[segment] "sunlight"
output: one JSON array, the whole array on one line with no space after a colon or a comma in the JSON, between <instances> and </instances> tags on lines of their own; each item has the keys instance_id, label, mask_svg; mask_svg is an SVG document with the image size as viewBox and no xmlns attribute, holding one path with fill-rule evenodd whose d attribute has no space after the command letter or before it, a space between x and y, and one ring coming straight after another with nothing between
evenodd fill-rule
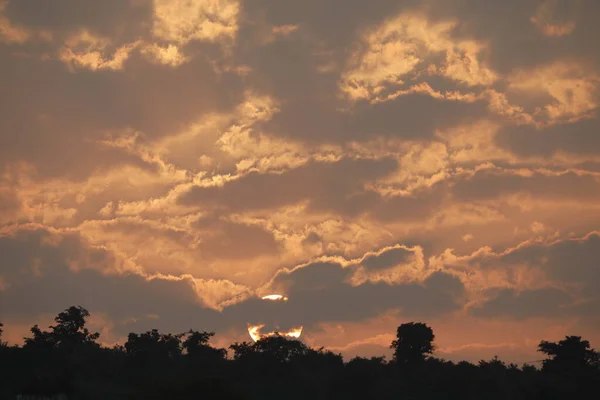
<instances>
[{"instance_id":1,"label":"sunlight","mask_svg":"<svg viewBox=\"0 0 600 400\"><path fill-rule=\"evenodd\" d=\"M255 342L263 338L278 335L285 337L297 339L301 336L303 328L302 326L293 328L286 332L279 332L273 331L266 333L261 333L261 329L264 327L264 323L260 325L250 325L248 328L248 332L253 340Z\"/></svg>"},{"instance_id":2,"label":"sunlight","mask_svg":"<svg viewBox=\"0 0 600 400\"><path fill-rule=\"evenodd\" d=\"M264 300L271 300L275 301L280 300L287 301L288 299L287 297L277 294L271 294L273 295L268 295L261 298Z\"/></svg>"}]
</instances>

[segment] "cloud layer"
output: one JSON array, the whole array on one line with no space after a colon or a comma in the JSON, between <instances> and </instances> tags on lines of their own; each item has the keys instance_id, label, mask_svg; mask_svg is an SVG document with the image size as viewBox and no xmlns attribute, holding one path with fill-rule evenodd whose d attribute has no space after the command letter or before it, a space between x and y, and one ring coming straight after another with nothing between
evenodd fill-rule
<instances>
[{"instance_id":1,"label":"cloud layer","mask_svg":"<svg viewBox=\"0 0 600 400\"><path fill-rule=\"evenodd\" d=\"M442 356L475 359L503 353L515 360L528 360L538 341L576 333L600 341L599 285L600 149L598 110L600 103L600 54L594 41L599 33L600 6L591 1L484 1L468 4L462 0L350 1L197 0L57 1L42 5L30 0L0 0L0 123L0 314L8 339L17 343L31 324L45 320L72 304L83 304L95 317L107 344L122 340L128 332L157 327L164 330L216 329L222 341L248 339L247 324L304 325L303 338L312 345L327 345L348 355L385 353L397 324L421 319L434 327ZM287 296L287 302L265 302L259 298L275 292Z\"/></svg>"}]
</instances>

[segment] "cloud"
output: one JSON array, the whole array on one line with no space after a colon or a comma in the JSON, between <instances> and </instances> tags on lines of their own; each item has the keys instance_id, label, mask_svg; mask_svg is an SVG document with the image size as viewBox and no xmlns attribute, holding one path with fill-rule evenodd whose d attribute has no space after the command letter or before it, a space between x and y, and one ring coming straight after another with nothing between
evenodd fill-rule
<instances>
[{"instance_id":1,"label":"cloud","mask_svg":"<svg viewBox=\"0 0 600 400\"><path fill-rule=\"evenodd\" d=\"M21 44L25 42L30 39L32 35L30 31L26 28L22 26L15 26L11 21L11 20L4 15L4 10L7 4L4 0L0 4L0 42L14 43Z\"/></svg>"},{"instance_id":2,"label":"cloud","mask_svg":"<svg viewBox=\"0 0 600 400\"><path fill-rule=\"evenodd\" d=\"M26 0L18 1L8 0L5 9L5 14L14 22L37 32L43 31L51 32L53 37L61 39L85 27L99 36L117 37L124 41L130 41L141 34L145 20L150 14L151 10L150 3L144 0L138 1L129 1L109 0L98 3L92 0L60 0L50 3L40 3L34 0Z\"/></svg>"},{"instance_id":3,"label":"cloud","mask_svg":"<svg viewBox=\"0 0 600 400\"><path fill-rule=\"evenodd\" d=\"M530 171L505 171L493 169L483 169L474 173L470 178L458 181L453 187L454 196L461 199L478 200L491 199L518 193L523 193L536 198L542 198L549 201L566 202L572 201L583 202L594 202L600 194L600 190L595 174L580 174L575 171L564 170L555 172L550 170ZM480 185L484 180L486 185Z\"/></svg>"},{"instance_id":4,"label":"cloud","mask_svg":"<svg viewBox=\"0 0 600 400\"><path fill-rule=\"evenodd\" d=\"M502 129L501 134L496 136L495 140L501 148L504 148L514 154L525 157L537 156L546 158L561 154L574 159L587 160L593 159L600 148L600 142L593 133L600 125L599 119L583 119L568 125L556 125L540 130L530 126L511 127Z\"/></svg>"},{"instance_id":5,"label":"cloud","mask_svg":"<svg viewBox=\"0 0 600 400\"><path fill-rule=\"evenodd\" d=\"M473 40L456 40L451 37L451 32L456 26L457 22L451 20L435 22L430 22L426 16L418 12L413 13L403 13L386 21L376 28L364 35L362 39L364 48L354 53L349 62L350 66L341 79L341 90L352 99L379 99L385 93L396 87L404 85L406 80L415 78L421 75L439 75L472 86L493 84L496 79L495 73L480 63L479 54L486 46ZM436 63L438 54L443 56L441 63Z\"/></svg>"},{"instance_id":6,"label":"cloud","mask_svg":"<svg viewBox=\"0 0 600 400\"><path fill-rule=\"evenodd\" d=\"M343 160L332 163L312 162L283 174L270 173L262 174L253 172L230 182L221 187L194 187L179 198L180 204L203 206L224 207L231 211L254 210L280 207L294 204L311 199L309 207L315 210L331 211L352 214L362 213L377 195L362 192L361 184L371 179L388 174L394 166L394 161L389 159L377 160L362 160Z\"/></svg>"},{"instance_id":7,"label":"cloud","mask_svg":"<svg viewBox=\"0 0 600 400\"><path fill-rule=\"evenodd\" d=\"M177 67L184 63L188 61L188 57L183 54L178 46L172 44L162 47L155 43L142 48L142 54L146 55L151 61L159 64L168 65L173 67Z\"/></svg>"},{"instance_id":8,"label":"cloud","mask_svg":"<svg viewBox=\"0 0 600 400\"><path fill-rule=\"evenodd\" d=\"M598 275L594 262L597 252L596 248L600 238L599 232L591 232L580 238L554 240L540 238L524 242L513 248L506 249L502 252L495 252L488 248L482 248L470 255L456 258L448 251L438 259L434 257L429 263L436 266L440 262L470 270L474 275L481 274L488 275L489 281L484 284L484 299L482 303L471 308L475 315L490 317L498 317L502 316L524 318L537 316L552 317L560 317L568 314L574 316L573 312L587 302L598 299L594 289L598 282Z\"/></svg>"},{"instance_id":9,"label":"cloud","mask_svg":"<svg viewBox=\"0 0 600 400\"><path fill-rule=\"evenodd\" d=\"M386 249L378 254L369 254L364 256L361 264L368 269L386 269L409 261L414 252L402 247L396 247L394 248Z\"/></svg>"},{"instance_id":10,"label":"cloud","mask_svg":"<svg viewBox=\"0 0 600 400\"><path fill-rule=\"evenodd\" d=\"M580 119L593 116L592 112L598 107L598 87L600 79L594 72L589 72L585 65L577 62L557 61L551 64L538 67L533 69L516 71L509 79L509 92L519 92L527 94L532 101L534 107L532 113L548 124L559 122L574 122Z\"/></svg>"},{"instance_id":11,"label":"cloud","mask_svg":"<svg viewBox=\"0 0 600 400\"><path fill-rule=\"evenodd\" d=\"M236 304L224 310L224 314L236 318L244 318L254 324L276 321L283 326L303 326L309 330L324 322L331 323L347 321L359 321L378 316L390 311L400 312L405 316L415 316L424 317L449 313L459 309L464 288L458 279L442 272L435 272L423 280L409 283L390 284L382 282L373 283L369 282L354 286L349 281L355 269L351 263L348 267L332 261L310 263L287 271L280 271L268 285L272 291L284 294L290 299L281 305L275 305L258 299Z\"/></svg>"},{"instance_id":12,"label":"cloud","mask_svg":"<svg viewBox=\"0 0 600 400\"><path fill-rule=\"evenodd\" d=\"M8 286L1 294L3 307L2 316L7 320L13 322L25 321L30 322L42 314L55 313L73 304L80 304L89 309L91 313L102 313L112 320L119 334L125 334L130 330L148 329L152 327L177 331L189 329L191 325L202 325L202 329L213 329L219 313L202 304L197 290L207 290L206 284L197 288L193 279L188 276L177 277L165 276L146 277L133 271L118 272L129 262L100 247L90 247L82 237L73 233L62 233L32 226L18 230L0 238L0 246L3 250L2 271ZM213 297L218 285L213 284Z\"/></svg>"},{"instance_id":13,"label":"cloud","mask_svg":"<svg viewBox=\"0 0 600 400\"><path fill-rule=\"evenodd\" d=\"M123 68L125 61L129 58L131 51L135 49L139 43L137 42L130 43L116 48L113 54L109 56L105 55L106 49L110 44L110 41L104 38L95 36L84 30L78 34L70 37L66 42L66 46L61 49L59 55L60 60L72 68L76 67L83 68L87 68L91 70L119 70Z\"/></svg>"},{"instance_id":14,"label":"cloud","mask_svg":"<svg viewBox=\"0 0 600 400\"><path fill-rule=\"evenodd\" d=\"M248 225L222 220L203 219L201 218L192 226L201 232L202 240L197 247L205 259L234 259L245 260L266 254L270 255L279 253L281 247L271 232L266 231L257 225Z\"/></svg>"},{"instance_id":15,"label":"cloud","mask_svg":"<svg viewBox=\"0 0 600 400\"><path fill-rule=\"evenodd\" d=\"M557 16L565 16L564 9L568 7L570 3L580 3L577 1L568 2L561 0L545 0L539 5L535 14L530 19L533 24L545 35L549 37L559 37L571 34L576 29L576 23L572 20L566 19L562 21L556 21Z\"/></svg>"},{"instance_id":16,"label":"cloud","mask_svg":"<svg viewBox=\"0 0 600 400\"><path fill-rule=\"evenodd\" d=\"M34 224L5 233L0 240L0 246L3 250L3 316L9 321L22 323L41 315L56 312L72 304L79 304L110 319L114 325L114 331L123 334L130 330L140 330L155 327L177 331L190 328L185 324L202 324L203 329L229 329L244 326L246 322L260 321L271 316L280 316L283 323L295 321L308 326L327 321L353 321L375 316L389 309L402 308L405 314L427 315L448 312L456 309L464 289L458 280L441 272L435 272L421 282L392 285L381 283L353 286L347 282L352 269L337 263L313 263L277 274L269 286L273 288L283 283L290 297L285 310L276 310L271 303L252 297L247 288L228 281L194 279L189 275L143 275L130 260L102 247L93 246L80 235L70 232L50 231ZM207 298L213 308L222 303L225 307L220 313L210 308L201 298ZM36 292L35 301L26 297Z\"/></svg>"},{"instance_id":17,"label":"cloud","mask_svg":"<svg viewBox=\"0 0 600 400\"><path fill-rule=\"evenodd\" d=\"M550 288L530 290L519 292L509 289L503 289L495 296L480 306L470 310L474 315L489 318L509 317L514 318L549 317L558 317L567 312L566 306L572 303L573 298L560 289Z\"/></svg>"},{"instance_id":18,"label":"cloud","mask_svg":"<svg viewBox=\"0 0 600 400\"><path fill-rule=\"evenodd\" d=\"M164 40L181 44L194 40L217 41L221 39L234 39L238 29L237 22L240 6L237 0L178 0L174 1L166 0L153 0L154 13L152 30L155 37Z\"/></svg>"}]
</instances>

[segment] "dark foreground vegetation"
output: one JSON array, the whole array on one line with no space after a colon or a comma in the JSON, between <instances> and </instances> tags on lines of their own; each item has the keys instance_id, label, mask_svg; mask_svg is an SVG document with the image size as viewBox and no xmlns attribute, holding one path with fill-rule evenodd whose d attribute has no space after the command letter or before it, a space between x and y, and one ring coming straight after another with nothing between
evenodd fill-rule
<instances>
[{"instance_id":1,"label":"dark foreground vegetation","mask_svg":"<svg viewBox=\"0 0 600 400\"><path fill-rule=\"evenodd\" d=\"M547 357L540 370L530 365L508 365L496 358L476 364L465 362L455 363L432 357L434 332L424 323L408 323L398 326L397 337L390 346L394 349L393 359L387 363L382 357L356 358L344 363L342 357L324 349L311 349L300 341L274 336L252 343L235 343L230 346L231 358L227 357L227 350L214 348L208 343L213 333L191 331L181 334L162 334L155 330L140 334L130 333L125 345L106 348L98 344L99 334L90 332L84 326L89 313L82 307L70 307L55 318L56 324L45 331L34 325L23 346L10 347L0 341L0 399L33 398L99 399L459 399L562 399L597 398L600 387L600 354L589 347L590 343L574 335L556 343L542 341L537 349Z\"/></svg>"}]
</instances>

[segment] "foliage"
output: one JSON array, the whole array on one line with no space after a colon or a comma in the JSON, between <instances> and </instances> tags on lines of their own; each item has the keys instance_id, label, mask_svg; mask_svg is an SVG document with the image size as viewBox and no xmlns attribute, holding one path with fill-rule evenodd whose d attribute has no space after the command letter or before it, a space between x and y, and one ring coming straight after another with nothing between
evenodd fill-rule
<instances>
[{"instance_id":1,"label":"foliage","mask_svg":"<svg viewBox=\"0 0 600 400\"><path fill-rule=\"evenodd\" d=\"M394 361L399 364L404 364L413 366L424 361L428 355L432 354L434 349L433 342L435 337L432 329L423 323L416 322L412 322L400 325L397 329L397 339L393 341L390 347L394 350Z\"/></svg>"},{"instance_id":2,"label":"foliage","mask_svg":"<svg viewBox=\"0 0 600 400\"><path fill-rule=\"evenodd\" d=\"M400 325L391 346L394 350L393 361L387 362L384 357L354 358L345 363L341 356L323 348L313 349L301 341L277 335L254 342L233 343L231 358L227 358L227 351L211 346L210 341L216 333L192 330L177 334L162 333L155 329L138 334L130 333L125 344L106 347L99 344L99 334L90 332L85 326L90 314L79 306L68 308L55 318L55 324L45 332L35 325L23 346L0 347L0 398L15 398L19 395L50 396L61 394L70 399L161 399L166 398L189 399L208 398L213 399L362 399L366 398L389 399L403 398L424 399L549 399L578 398L598 390L600 382L600 354L592 349L589 342L577 336L569 336L558 342L541 341L537 349L547 356L540 369L528 364L520 366L505 363L497 357L474 364L464 361L455 363L434 357L434 331L424 323L412 322Z\"/></svg>"},{"instance_id":3,"label":"foliage","mask_svg":"<svg viewBox=\"0 0 600 400\"><path fill-rule=\"evenodd\" d=\"M589 341L585 340L578 336L567 336L565 339L555 343L553 342L542 341L538 346L538 350L550 357L543 362L544 369L551 370L577 370L589 368L598 368L600 364L600 360L599 353L591 349Z\"/></svg>"}]
</instances>

